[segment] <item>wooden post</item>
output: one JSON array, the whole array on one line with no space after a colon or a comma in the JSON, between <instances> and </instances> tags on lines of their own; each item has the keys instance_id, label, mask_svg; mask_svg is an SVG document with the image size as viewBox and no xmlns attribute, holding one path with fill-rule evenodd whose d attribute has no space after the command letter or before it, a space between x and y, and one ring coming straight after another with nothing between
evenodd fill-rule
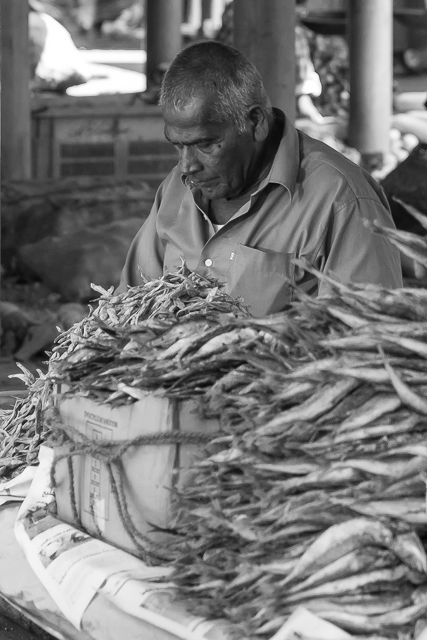
<instances>
[{"instance_id":1,"label":"wooden post","mask_svg":"<svg viewBox=\"0 0 427 640\"><path fill-rule=\"evenodd\" d=\"M159 65L168 65L182 48L181 33L180 29L183 18L183 4L182 0L147 0L146 7L146 35L147 59L146 64L147 86L149 88L158 84L158 75Z\"/></svg>"},{"instance_id":2,"label":"wooden post","mask_svg":"<svg viewBox=\"0 0 427 640\"><path fill-rule=\"evenodd\" d=\"M393 51L393 0L350 0L349 5L350 88L350 109L348 142L362 153L362 164L368 169L381 168L383 159L389 148L389 132L391 123L392 107Z\"/></svg>"},{"instance_id":3,"label":"wooden post","mask_svg":"<svg viewBox=\"0 0 427 640\"><path fill-rule=\"evenodd\" d=\"M261 73L266 89L274 106L281 108L293 122L295 115L295 0L234 0L234 45L252 61Z\"/></svg>"},{"instance_id":4,"label":"wooden post","mask_svg":"<svg viewBox=\"0 0 427 640\"><path fill-rule=\"evenodd\" d=\"M0 0L1 38L1 173L3 180L25 180L31 178L31 128L29 83L30 79L30 68L28 38L28 0Z\"/></svg>"}]
</instances>

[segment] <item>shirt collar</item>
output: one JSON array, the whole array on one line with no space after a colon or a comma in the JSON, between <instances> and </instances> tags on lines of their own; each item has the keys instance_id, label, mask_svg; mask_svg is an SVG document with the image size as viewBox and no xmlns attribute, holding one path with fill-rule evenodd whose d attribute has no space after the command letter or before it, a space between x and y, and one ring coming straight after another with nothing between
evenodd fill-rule
<instances>
[{"instance_id":1,"label":"shirt collar","mask_svg":"<svg viewBox=\"0 0 427 640\"><path fill-rule=\"evenodd\" d=\"M271 167L269 174L261 184L258 190L262 189L267 183L276 183L285 187L293 197L300 163L299 158L299 141L297 131L283 112L279 109L273 108L274 115L275 119L283 125L282 137Z\"/></svg>"}]
</instances>

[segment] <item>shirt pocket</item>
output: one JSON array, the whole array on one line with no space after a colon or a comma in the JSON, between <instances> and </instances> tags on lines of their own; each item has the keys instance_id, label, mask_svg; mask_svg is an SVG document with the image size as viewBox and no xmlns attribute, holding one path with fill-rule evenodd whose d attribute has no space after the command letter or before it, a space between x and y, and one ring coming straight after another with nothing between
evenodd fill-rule
<instances>
[{"instance_id":1,"label":"shirt pocket","mask_svg":"<svg viewBox=\"0 0 427 640\"><path fill-rule=\"evenodd\" d=\"M296 253L284 253L252 248L245 245L239 244L230 258L230 263L226 288L228 293L234 297L241 296L252 315L260 317L283 310L286 305L291 302L292 290L289 286L289 281L294 283L295 266L292 261Z\"/></svg>"}]
</instances>

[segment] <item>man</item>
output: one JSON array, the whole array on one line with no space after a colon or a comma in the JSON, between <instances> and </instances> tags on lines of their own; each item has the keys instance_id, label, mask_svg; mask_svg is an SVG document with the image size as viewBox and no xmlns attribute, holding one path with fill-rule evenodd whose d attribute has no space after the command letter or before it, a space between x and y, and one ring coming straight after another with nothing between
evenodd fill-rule
<instances>
[{"instance_id":1,"label":"man","mask_svg":"<svg viewBox=\"0 0 427 640\"><path fill-rule=\"evenodd\" d=\"M363 221L376 220L387 227L393 225L385 196L377 184L366 172L326 145L296 130L280 110L272 108L257 69L238 50L214 41L192 44L178 54L164 77L160 97L165 123L165 136L178 151L180 162L159 187L151 213L132 243L122 275L119 291L141 282L140 270L151 279L176 269L183 258L190 269L225 283L226 291L234 296L241 296L255 317L282 310L292 297L289 281L303 287L310 295L323 294L325 289L313 276L294 264L294 258L305 258L317 268L344 281L375 283L388 287L402 286L399 252L383 237L373 235Z\"/></svg>"}]
</instances>

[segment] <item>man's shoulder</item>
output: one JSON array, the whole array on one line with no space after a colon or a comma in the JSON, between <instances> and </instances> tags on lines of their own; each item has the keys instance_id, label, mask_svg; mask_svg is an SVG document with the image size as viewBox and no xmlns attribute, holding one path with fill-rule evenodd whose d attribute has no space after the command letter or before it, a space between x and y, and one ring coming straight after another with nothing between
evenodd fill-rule
<instances>
[{"instance_id":1,"label":"man's shoulder","mask_svg":"<svg viewBox=\"0 0 427 640\"><path fill-rule=\"evenodd\" d=\"M345 191L353 194L355 199L360 198L368 198L383 201L383 195L380 185L371 177L369 173L338 151L321 141L311 137L299 131L301 158L301 164L302 174L305 180L312 179L321 187L338 191Z\"/></svg>"}]
</instances>

